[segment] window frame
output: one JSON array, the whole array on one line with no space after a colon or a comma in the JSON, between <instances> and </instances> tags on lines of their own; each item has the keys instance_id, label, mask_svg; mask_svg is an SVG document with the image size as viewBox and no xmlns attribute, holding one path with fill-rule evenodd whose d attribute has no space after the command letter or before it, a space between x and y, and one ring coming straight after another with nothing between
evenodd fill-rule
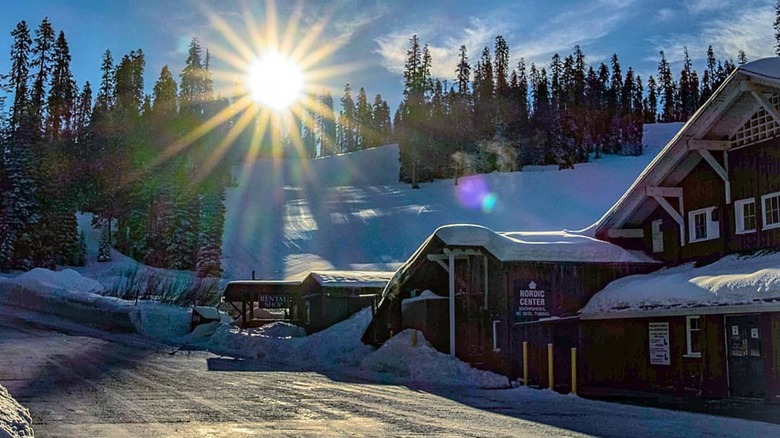
<instances>
[{"instance_id":1,"label":"window frame","mask_svg":"<svg viewBox=\"0 0 780 438\"><path fill-rule=\"evenodd\" d=\"M767 193L769 194L762 195L761 199L762 215L762 230L767 230L771 229L780 228L780 221L770 224L768 220L768 215L772 210L767 209L766 202L773 198L778 198L778 214L780 217L780 192Z\"/></svg>"},{"instance_id":2,"label":"window frame","mask_svg":"<svg viewBox=\"0 0 780 438\"><path fill-rule=\"evenodd\" d=\"M702 346L701 339L702 341L701 315L691 315L686 317L686 352L685 357L694 358L702 358ZM699 346L698 351L692 351L692 332L694 331L698 332L699 340ZM696 328L692 328L692 323L693 319L697 321Z\"/></svg>"},{"instance_id":3,"label":"window frame","mask_svg":"<svg viewBox=\"0 0 780 438\"><path fill-rule=\"evenodd\" d=\"M735 234L746 234L757 232L758 218L759 217L755 198L746 198L734 202L735 214ZM753 217L755 222L755 226L749 229L745 228L745 214L744 207L752 203L754 207Z\"/></svg>"},{"instance_id":4,"label":"window frame","mask_svg":"<svg viewBox=\"0 0 780 438\"><path fill-rule=\"evenodd\" d=\"M715 206L708 207L694 210L688 212L688 225L689 243L694 243L712 240L720 238L720 221L713 221L712 218L713 212L718 208ZM695 230L696 231L695 217L702 214L705 214L706 234L705 238L696 238Z\"/></svg>"}]
</instances>

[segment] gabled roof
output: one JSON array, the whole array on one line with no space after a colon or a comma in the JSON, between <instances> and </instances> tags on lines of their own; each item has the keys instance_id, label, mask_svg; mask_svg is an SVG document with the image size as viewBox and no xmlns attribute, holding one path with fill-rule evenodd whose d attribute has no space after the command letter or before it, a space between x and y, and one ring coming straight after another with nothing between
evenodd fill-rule
<instances>
[{"instance_id":1,"label":"gabled roof","mask_svg":"<svg viewBox=\"0 0 780 438\"><path fill-rule=\"evenodd\" d=\"M602 237L609 229L617 229L640 222L657 207L656 201L645 195L647 187L674 187L703 159L696 149L705 148L704 143L726 150L745 145L735 135L741 128L766 107L765 103L774 107L776 113L778 103L776 95L780 92L780 56L755 61L738 67L661 151L635 181L622 197L595 224L580 232L586 235ZM772 127L765 138L779 135L780 122Z\"/></svg>"}]
</instances>

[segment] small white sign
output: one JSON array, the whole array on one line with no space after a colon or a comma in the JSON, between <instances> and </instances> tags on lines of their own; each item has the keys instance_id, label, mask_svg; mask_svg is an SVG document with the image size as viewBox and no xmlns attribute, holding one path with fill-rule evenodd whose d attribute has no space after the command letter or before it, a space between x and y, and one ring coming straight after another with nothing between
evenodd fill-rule
<instances>
[{"instance_id":1,"label":"small white sign","mask_svg":"<svg viewBox=\"0 0 780 438\"><path fill-rule=\"evenodd\" d=\"M735 325L734 324L731 328L732 335L735 336L739 336L739 327Z\"/></svg>"},{"instance_id":2,"label":"small white sign","mask_svg":"<svg viewBox=\"0 0 780 438\"><path fill-rule=\"evenodd\" d=\"M757 328L751 328L751 338L756 339L760 338L759 337L759 329Z\"/></svg>"},{"instance_id":3,"label":"small white sign","mask_svg":"<svg viewBox=\"0 0 780 438\"><path fill-rule=\"evenodd\" d=\"M650 361L651 365L670 365L669 327L669 323L649 323L649 339Z\"/></svg>"}]
</instances>

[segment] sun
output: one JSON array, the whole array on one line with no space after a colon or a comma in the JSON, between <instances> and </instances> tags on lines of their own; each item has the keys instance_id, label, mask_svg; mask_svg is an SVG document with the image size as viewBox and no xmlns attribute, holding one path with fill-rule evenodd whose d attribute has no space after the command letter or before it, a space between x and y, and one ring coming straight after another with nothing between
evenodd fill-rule
<instances>
[{"instance_id":1,"label":"sun","mask_svg":"<svg viewBox=\"0 0 780 438\"><path fill-rule=\"evenodd\" d=\"M299 66L291 59L277 52L268 52L261 58L250 64L246 80L248 89L253 100L275 110L286 110L300 99L305 83L303 72Z\"/></svg>"}]
</instances>

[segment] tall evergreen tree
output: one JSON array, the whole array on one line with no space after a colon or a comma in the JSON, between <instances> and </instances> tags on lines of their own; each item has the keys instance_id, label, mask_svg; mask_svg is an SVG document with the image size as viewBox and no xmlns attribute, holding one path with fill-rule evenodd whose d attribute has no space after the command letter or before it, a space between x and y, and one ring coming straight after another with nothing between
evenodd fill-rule
<instances>
[{"instance_id":1,"label":"tall evergreen tree","mask_svg":"<svg viewBox=\"0 0 780 438\"><path fill-rule=\"evenodd\" d=\"M471 74L471 68L467 53L467 49L465 45L460 45L458 57L459 61L455 70L456 76L456 81L458 89L458 93L462 95L467 95L469 92L469 86Z\"/></svg>"},{"instance_id":2,"label":"tall evergreen tree","mask_svg":"<svg viewBox=\"0 0 780 438\"><path fill-rule=\"evenodd\" d=\"M7 85L14 95L14 100L10 110L10 116L8 128L12 134L19 128L21 120L24 114L28 109L30 96L28 86L30 55L32 41L29 30L25 21L21 21L11 33L13 39L13 43L11 51L11 70L8 76L8 81Z\"/></svg>"},{"instance_id":3,"label":"tall evergreen tree","mask_svg":"<svg viewBox=\"0 0 780 438\"><path fill-rule=\"evenodd\" d=\"M56 141L64 137L69 138L71 135L70 130L75 109L77 94L76 85L70 67L71 55L65 35L61 30L56 41L53 53L53 65L48 102L49 114L47 121L47 138Z\"/></svg>"},{"instance_id":4,"label":"tall evergreen tree","mask_svg":"<svg viewBox=\"0 0 780 438\"><path fill-rule=\"evenodd\" d=\"M660 60L658 68L658 86L661 91L661 100L662 104L661 119L662 122L670 122L677 121L676 113L677 114L675 103L676 87L672 74L670 66L665 56L664 51L660 51L661 60Z\"/></svg>"},{"instance_id":5,"label":"tall evergreen tree","mask_svg":"<svg viewBox=\"0 0 780 438\"><path fill-rule=\"evenodd\" d=\"M31 100L32 108L36 123L39 129L42 128L43 118L44 118L46 86L52 67L53 54L55 41L55 32L48 18L44 19L36 30L32 48L32 64L35 70L36 70L32 88Z\"/></svg>"}]
</instances>

